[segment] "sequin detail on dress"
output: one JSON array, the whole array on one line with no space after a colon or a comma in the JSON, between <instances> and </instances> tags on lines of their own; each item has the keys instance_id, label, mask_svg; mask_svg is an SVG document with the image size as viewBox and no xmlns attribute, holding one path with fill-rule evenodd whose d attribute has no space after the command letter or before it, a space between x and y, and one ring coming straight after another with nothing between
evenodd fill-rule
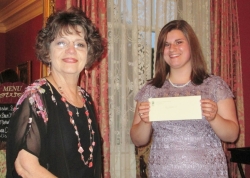
<instances>
[{"instance_id":1,"label":"sequin detail on dress","mask_svg":"<svg viewBox=\"0 0 250 178\"><path fill-rule=\"evenodd\" d=\"M227 161L220 140L204 117L200 120L178 121L161 121L152 123L153 130L152 139L152 144L148 163L149 169L149 177L152 178L217 178L228 178ZM227 84L218 76L212 76L204 80L203 84L196 86L191 83L181 88L177 88L171 85L167 79L161 88L157 88L151 85L145 85L136 96L135 100L142 102L148 100L148 98L186 96L192 96L201 95L202 98L209 98L216 102L233 96L233 95Z\"/></svg>"}]
</instances>

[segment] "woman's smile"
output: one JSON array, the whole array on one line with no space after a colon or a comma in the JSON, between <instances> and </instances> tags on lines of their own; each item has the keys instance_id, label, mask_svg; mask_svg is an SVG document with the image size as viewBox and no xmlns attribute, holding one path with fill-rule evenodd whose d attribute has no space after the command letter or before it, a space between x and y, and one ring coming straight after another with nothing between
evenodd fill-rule
<instances>
[{"instance_id":1,"label":"woman's smile","mask_svg":"<svg viewBox=\"0 0 250 178\"><path fill-rule=\"evenodd\" d=\"M77 63L79 61L77 59L73 58L63 58L62 60L67 63Z\"/></svg>"}]
</instances>

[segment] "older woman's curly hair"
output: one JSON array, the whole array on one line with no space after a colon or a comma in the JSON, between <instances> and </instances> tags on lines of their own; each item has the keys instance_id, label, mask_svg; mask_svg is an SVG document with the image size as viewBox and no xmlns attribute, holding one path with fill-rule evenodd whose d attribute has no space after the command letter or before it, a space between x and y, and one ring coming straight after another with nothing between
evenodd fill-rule
<instances>
[{"instance_id":1,"label":"older woman's curly hair","mask_svg":"<svg viewBox=\"0 0 250 178\"><path fill-rule=\"evenodd\" d=\"M72 7L66 11L60 11L53 14L48 18L47 22L45 27L39 31L36 40L36 44L35 46L37 58L45 64L50 64L50 59L49 55L51 42L58 36L56 35L62 35L63 33L67 34L71 34L70 29L74 29L78 34L77 27L78 26L82 27L84 32L84 38L88 46L88 53L87 62L84 68L90 68L95 61L99 60L104 51L104 42L98 30L92 22L86 15L83 11L77 8Z\"/></svg>"}]
</instances>

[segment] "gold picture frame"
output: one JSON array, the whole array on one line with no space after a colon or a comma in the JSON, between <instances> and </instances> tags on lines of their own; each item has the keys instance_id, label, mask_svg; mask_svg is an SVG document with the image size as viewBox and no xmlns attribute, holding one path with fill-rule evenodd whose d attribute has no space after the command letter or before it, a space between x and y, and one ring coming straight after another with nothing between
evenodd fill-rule
<instances>
[{"instance_id":1,"label":"gold picture frame","mask_svg":"<svg viewBox=\"0 0 250 178\"><path fill-rule=\"evenodd\" d=\"M45 26L47 20L51 13L54 12L55 8L55 0L43 0L43 26ZM41 77L46 77L48 72L48 66L44 64L41 61L40 64L40 77L43 78Z\"/></svg>"},{"instance_id":2,"label":"gold picture frame","mask_svg":"<svg viewBox=\"0 0 250 178\"><path fill-rule=\"evenodd\" d=\"M26 84L30 84L31 82L31 61L28 61L24 63L18 65L16 70L19 78L19 81L24 83Z\"/></svg>"}]
</instances>

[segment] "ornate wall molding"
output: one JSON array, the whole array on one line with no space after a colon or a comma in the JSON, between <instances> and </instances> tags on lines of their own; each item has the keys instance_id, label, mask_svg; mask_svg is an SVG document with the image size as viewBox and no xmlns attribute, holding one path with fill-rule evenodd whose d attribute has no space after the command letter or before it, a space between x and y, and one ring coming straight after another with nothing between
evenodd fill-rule
<instances>
[{"instance_id":1,"label":"ornate wall molding","mask_svg":"<svg viewBox=\"0 0 250 178\"><path fill-rule=\"evenodd\" d=\"M15 0L0 11L0 33L5 33L34 18L39 15L43 14L43 0Z\"/></svg>"}]
</instances>

